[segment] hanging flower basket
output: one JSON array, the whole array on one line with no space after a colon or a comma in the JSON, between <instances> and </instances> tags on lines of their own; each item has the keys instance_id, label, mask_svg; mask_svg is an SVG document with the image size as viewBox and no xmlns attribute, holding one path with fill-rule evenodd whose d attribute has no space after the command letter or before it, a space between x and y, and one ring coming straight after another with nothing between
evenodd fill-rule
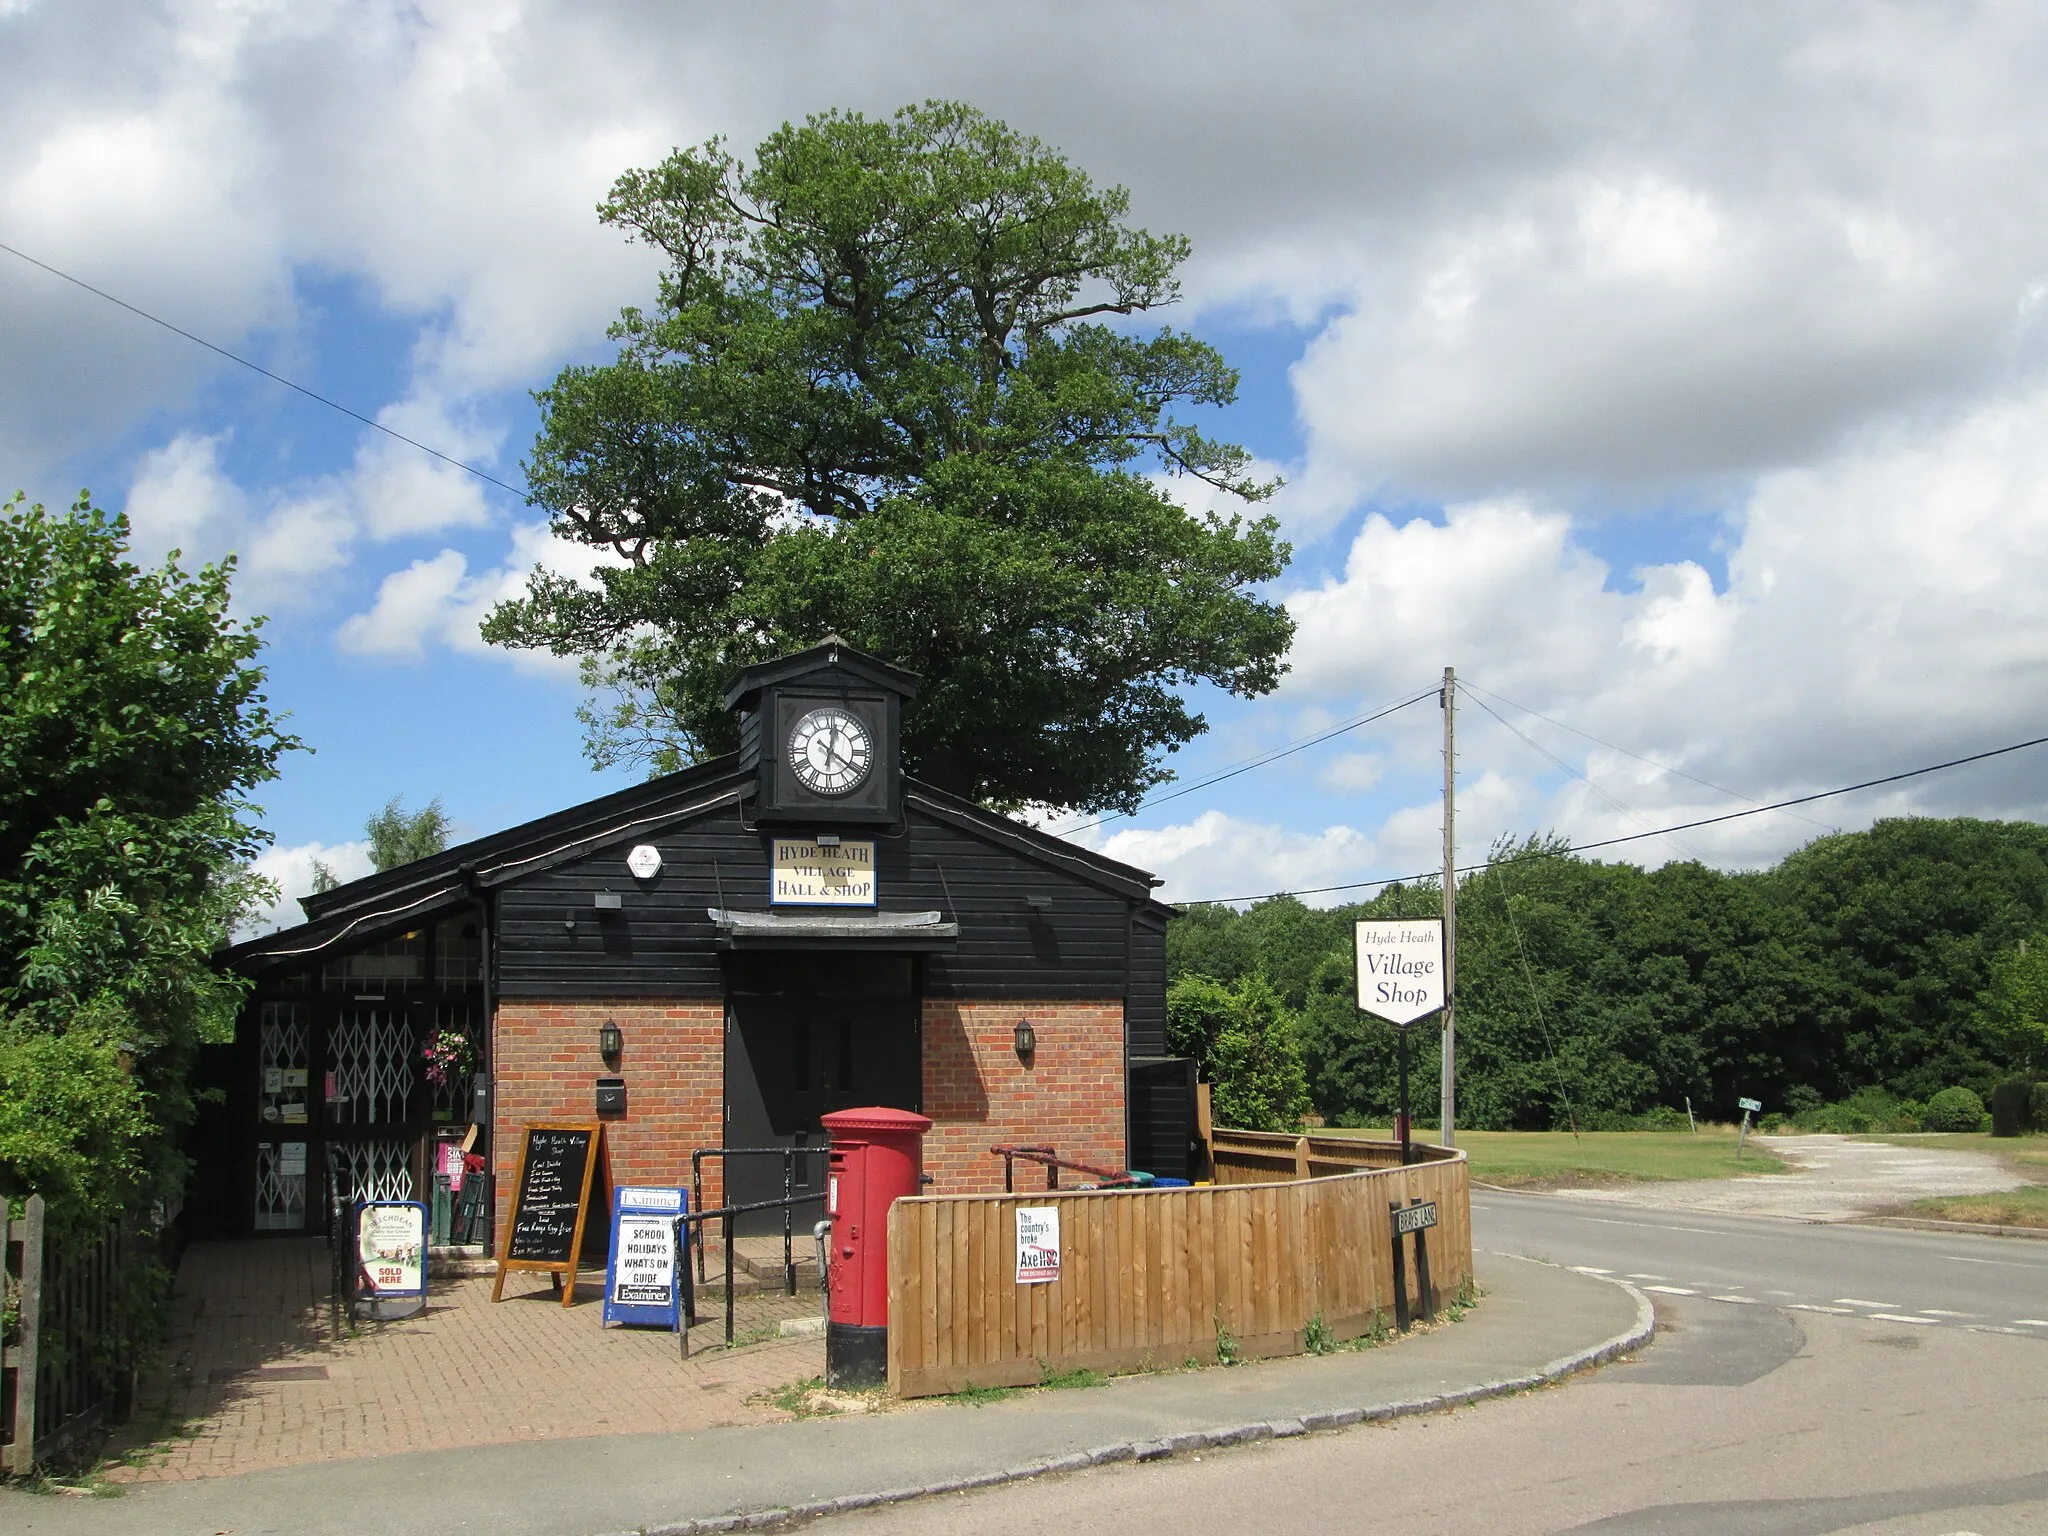
<instances>
[{"instance_id":1,"label":"hanging flower basket","mask_svg":"<svg viewBox=\"0 0 2048 1536\"><path fill-rule=\"evenodd\" d=\"M476 1065L476 1048L469 1036L459 1030L444 1028L432 1034L423 1048L423 1059L426 1076L435 1087L445 1089L462 1081Z\"/></svg>"}]
</instances>

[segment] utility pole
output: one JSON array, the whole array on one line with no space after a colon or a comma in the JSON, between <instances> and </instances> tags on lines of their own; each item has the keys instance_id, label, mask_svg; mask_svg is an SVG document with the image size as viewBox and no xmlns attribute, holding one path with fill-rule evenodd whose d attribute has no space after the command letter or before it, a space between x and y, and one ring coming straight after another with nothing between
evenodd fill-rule
<instances>
[{"instance_id":1,"label":"utility pole","mask_svg":"<svg viewBox=\"0 0 2048 1536\"><path fill-rule=\"evenodd\" d=\"M1441 1020L1442 1025L1440 1139L1445 1148L1455 1146L1455 909L1456 885L1455 792L1455 668L1446 666L1441 697L1444 721L1443 870L1442 874L1444 998Z\"/></svg>"}]
</instances>

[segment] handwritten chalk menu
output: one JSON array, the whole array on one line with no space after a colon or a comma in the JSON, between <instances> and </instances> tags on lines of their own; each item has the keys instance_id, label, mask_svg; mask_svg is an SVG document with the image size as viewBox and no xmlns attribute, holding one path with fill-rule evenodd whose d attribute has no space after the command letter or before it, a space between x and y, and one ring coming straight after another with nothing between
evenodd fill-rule
<instances>
[{"instance_id":1,"label":"handwritten chalk menu","mask_svg":"<svg viewBox=\"0 0 2048 1536\"><path fill-rule=\"evenodd\" d=\"M564 1307L571 1304L602 1127L596 1122L534 1122L525 1128L512 1214L499 1256L493 1302L501 1299L506 1273L516 1270L544 1271L556 1275Z\"/></svg>"}]
</instances>

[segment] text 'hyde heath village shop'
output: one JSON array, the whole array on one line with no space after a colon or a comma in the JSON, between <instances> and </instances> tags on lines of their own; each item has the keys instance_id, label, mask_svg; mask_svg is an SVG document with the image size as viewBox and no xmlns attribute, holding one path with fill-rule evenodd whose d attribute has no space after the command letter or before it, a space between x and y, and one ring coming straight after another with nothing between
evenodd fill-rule
<instances>
[{"instance_id":1,"label":"text 'hyde heath village shop'","mask_svg":"<svg viewBox=\"0 0 2048 1536\"><path fill-rule=\"evenodd\" d=\"M426 1199L436 1170L461 1167L460 1142L491 1178L468 1235L490 1243L504 1218L522 1126L538 1120L602 1120L611 1183L685 1185L694 1149L821 1144L820 1115L866 1104L918 1111L935 1121L923 1151L934 1194L1001 1189L1000 1143L1049 1146L1078 1163L1186 1176L1194 1112L1193 1063L1165 1054L1164 907L1149 876L904 777L898 749L901 710L917 678L836 640L741 673L726 695L742 726L740 751L302 900L307 922L230 950L227 962L255 982L233 1046L211 1049L205 1077L227 1100L204 1118L189 1217L196 1237L322 1231L331 1199ZM737 1160L727 1190L710 1159L706 1203L781 1196L782 1159ZM799 1178L816 1177L817 1158L798 1158Z\"/></svg>"}]
</instances>

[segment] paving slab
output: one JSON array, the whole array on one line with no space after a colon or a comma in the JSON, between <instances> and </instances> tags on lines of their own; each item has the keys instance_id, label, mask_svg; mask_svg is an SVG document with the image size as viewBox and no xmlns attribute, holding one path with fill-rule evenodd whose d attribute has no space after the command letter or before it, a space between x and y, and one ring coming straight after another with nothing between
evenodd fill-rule
<instances>
[{"instance_id":1,"label":"paving slab","mask_svg":"<svg viewBox=\"0 0 2048 1536\"><path fill-rule=\"evenodd\" d=\"M471 1531L501 1536L592 1536L607 1532L712 1530L773 1521L779 1512L850 1508L1119 1460L1156 1459L1213 1446L1342 1429L1363 1419L1437 1410L1553 1379L1647 1342L1652 1318L1647 1300L1631 1287L1527 1260L1482 1254L1478 1266L1485 1299L1459 1322L1376 1349L1131 1378L1090 1389L1035 1392L979 1407L948 1403L912 1404L887 1412L666 1434L613 1435L332 1460L193 1482L132 1488L117 1500L0 1493L0 1528L30 1536L362 1536L430 1536Z\"/></svg>"}]
</instances>

